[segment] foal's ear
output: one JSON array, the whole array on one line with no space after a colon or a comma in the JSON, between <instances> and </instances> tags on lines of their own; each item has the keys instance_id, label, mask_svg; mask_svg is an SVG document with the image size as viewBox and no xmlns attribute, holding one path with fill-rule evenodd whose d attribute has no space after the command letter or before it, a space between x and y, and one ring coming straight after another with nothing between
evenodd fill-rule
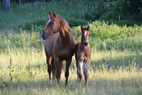
<instances>
[{"instance_id":1,"label":"foal's ear","mask_svg":"<svg viewBox=\"0 0 142 95\"><path fill-rule=\"evenodd\" d=\"M49 11L50 12L48 12L51 17L52 13Z\"/></svg>"},{"instance_id":2,"label":"foal's ear","mask_svg":"<svg viewBox=\"0 0 142 95\"><path fill-rule=\"evenodd\" d=\"M53 10L53 15L56 19L57 15Z\"/></svg>"},{"instance_id":3,"label":"foal's ear","mask_svg":"<svg viewBox=\"0 0 142 95\"><path fill-rule=\"evenodd\" d=\"M83 25L82 27L81 25L81 30L84 31Z\"/></svg>"},{"instance_id":4,"label":"foal's ear","mask_svg":"<svg viewBox=\"0 0 142 95\"><path fill-rule=\"evenodd\" d=\"M88 25L87 28L88 32L90 29L90 27Z\"/></svg>"}]
</instances>

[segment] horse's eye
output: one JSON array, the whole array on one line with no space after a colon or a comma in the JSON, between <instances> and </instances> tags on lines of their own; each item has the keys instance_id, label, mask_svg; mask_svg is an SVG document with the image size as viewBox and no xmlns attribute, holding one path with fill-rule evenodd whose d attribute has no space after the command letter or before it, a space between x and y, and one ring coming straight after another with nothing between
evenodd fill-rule
<instances>
[{"instance_id":1,"label":"horse's eye","mask_svg":"<svg viewBox=\"0 0 142 95\"><path fill-rule=\"evenodd\" d=\"M54 23L55 22L51 22L52 26Z\"/></svg>"}]
</instances>

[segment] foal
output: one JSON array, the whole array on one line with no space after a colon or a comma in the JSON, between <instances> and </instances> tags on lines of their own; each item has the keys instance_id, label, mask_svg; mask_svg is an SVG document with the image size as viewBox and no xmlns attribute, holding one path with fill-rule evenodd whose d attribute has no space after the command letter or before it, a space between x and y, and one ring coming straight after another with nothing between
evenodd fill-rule
<instances>
[{"instance_id":1,"label":"foal","mask_svg":"<svg viewBox=\"0 0 142 95\"><path fill-rule=\"evenodd\" d=\"M90 46L88 42L88 39L90 27L88 26L87 28L83 28L81 25L82 35L81 42L77 43L77 44L75 48L76 48L75 53L76 63L77 69L78 81L78 85L79 85L82 79L82 67L84 64L84 71L85 85L86 87L88 84L87 80L88 82L88 77L89 75L88 70L90 66L90 59L91 55L90 50Z\"/></svg>"}]
</instances>

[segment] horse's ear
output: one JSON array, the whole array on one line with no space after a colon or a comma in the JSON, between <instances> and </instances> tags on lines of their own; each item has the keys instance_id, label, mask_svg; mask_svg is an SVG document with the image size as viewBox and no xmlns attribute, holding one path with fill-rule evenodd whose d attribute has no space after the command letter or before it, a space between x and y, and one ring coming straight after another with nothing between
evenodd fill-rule
<instances>
[{"instance_id":1,"label":"horse's ear","mask_svg":"<svg viewBox=\"0 0 142 95\"><path fill-rule=\"evenodd\" d=\"M50 12L48 12L51 17L52 13L49 11Z\"/></svg>"},{"instance_id":2,"label":"horse's ear","mask_svg":"<svg viewBox=\"0 0 142 95\"><path fill-rule=\"evenodd\" d=\"M87 28L88 32L90 29L89 25Z\"/></svg>"},{"instance_id":3,"label":"horse's ear","mask_svg":"<svg viewBox=\"0 0 142 95\"><path fill-rule=\"evenodd\" d=\"M53 10L53 15L56 19L57 15Z\"/></svg>"},{"instance_id":4,"label":"horse's ear","mask_svg":"<svg viewBox=\"0 0 142 95\"><path fill-rule=\"evenodd\" d=\"M82 27L81 25L81 30L84 31L83 25Z\"/></svg>"}]
</instances>

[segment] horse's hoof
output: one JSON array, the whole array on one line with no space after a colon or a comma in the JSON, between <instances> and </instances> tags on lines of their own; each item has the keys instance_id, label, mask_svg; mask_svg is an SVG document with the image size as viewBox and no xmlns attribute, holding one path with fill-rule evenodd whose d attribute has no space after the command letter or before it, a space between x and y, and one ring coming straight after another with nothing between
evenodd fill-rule
<instances>
[{"instance_id":1,"label":"horse's hoof","mask_svg":"<svg viewBox=\"0 0 142 95\"><path fill-rule=\"evenodd\" d=\"M85 88L89 87L88 86L88 83L85 83Z\"/></svg>"},{"instance_id":2,"label":"horse's hoof","mask_svg":"<svg viewBox=\"0 0 142 95\"><path fill-rule=\"evenodd\" d=\"M67 87L67 84L65 82L65 87Z\"/></svg>"},{"instance_id":3,"label":"horse's hoof","mask_svg":"<svg viewBox=\"0 0 142 95\"><path fill-rule=\"evenodd\" d=\"M82 85L79 83L77 83L77 87L80 87Z\"/></svg>"},{"instance_id":4,"label":"horse's hoof","mask_svg":"<svg viewBox=\"0 0 142 95\"><path fill-rule=\"evenodd\" d=\"M49 80L49 84L51 85L52 84L52 80Z\"/></svg>"}]
</instances>

